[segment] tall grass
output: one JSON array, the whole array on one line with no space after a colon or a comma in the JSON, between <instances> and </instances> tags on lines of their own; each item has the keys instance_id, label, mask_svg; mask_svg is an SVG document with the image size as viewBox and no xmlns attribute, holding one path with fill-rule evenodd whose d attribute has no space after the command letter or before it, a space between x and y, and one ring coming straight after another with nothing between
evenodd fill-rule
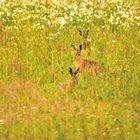
<instances>
[{"instance_id":1,"label":"tall grass","mask_svg":"<svg viewBox=\"0 0 140 140\"><path fill-rule=\"evenodd\" d=\"M140 77L139 73L140 69L140 49L139 51L140 38L139 1L113 1L109 0L98 3L98 1L68 1L55 3L45 1L41 2L23 3L14 1L8 2L4 1L0 2L0 82L0 140L15 140L19 139L28 140L54 140L52 139L61 140L66 139L75 140L98 140L107 139L118 140L138 140L140 136L140 96L139 91ZM58 90L58 85L70 78L69 71L69 67L75 69L74 64L74 51L71 46L73 43L77 47L81 44L82 39L77 30L89 30L89 35L91 42L91 46L90 53L84 52L81 57L95 60L102 66L102 73L94 78L87 74L78 73L79 82L71 92L61 93Z\"/></svg>"}]
</instances>

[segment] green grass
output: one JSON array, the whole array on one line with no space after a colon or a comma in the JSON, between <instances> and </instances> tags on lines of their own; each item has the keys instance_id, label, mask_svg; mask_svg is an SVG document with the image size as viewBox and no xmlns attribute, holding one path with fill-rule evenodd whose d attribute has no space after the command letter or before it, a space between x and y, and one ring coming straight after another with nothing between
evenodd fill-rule
<instances>
[{"instance_id":1,"label":"green grass","mask_svg":"<svg viewBox=\"0 0 140 140\"><path fill-rule=\"evenodd\" d=\"M57 31L57 27L52 28L46 27L42 30L32 30L30 25L27 21L26 28L22 24L17 24L17 29L13 29L9 30L6 25L1 22L0 60L0 139L3 140L64 140L64 139L73 140L138 140L140 136L140 87L139 89L140 81L140 51L139 46L140 42L138 26L129 27L129 30L125 31L120 27L117 31L107 30L102 30L100 26L90 25L89 34L91 41L91 45L90 56L85 51L81 57L96 60L100 64L103 70L101 75L94 78L87 74L78 73L79 83L73 88L72 92L62 93L58 91L58 85L71 78L68 71L70 66L75 70L74 61L74 51L70 44L74 44L78 47L82 40L77 29L72 26L74 25L68 25L61 29L59 29L59 35L57 38L47 39L48 35Z\"/></svg>"}]
</instances>

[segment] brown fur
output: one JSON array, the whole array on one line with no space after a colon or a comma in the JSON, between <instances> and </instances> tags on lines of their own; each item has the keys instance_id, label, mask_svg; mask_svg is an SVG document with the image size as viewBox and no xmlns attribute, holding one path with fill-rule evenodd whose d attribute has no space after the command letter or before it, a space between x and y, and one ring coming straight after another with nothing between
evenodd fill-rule
<instances>
[{"instance_id":1,"label":"brown fur","mask_svg":"<svg viewBox=\"0 0 140 140\"><path fill-rule=\"evenodd\" d=\"M96 61L84 59L81 57L82 44L81 46L80 44L79 49L76 49L74 48L76 52L75 57L75 63L76 61L75 66L77 69L78 67L80 71L83 72L89 72L94 76L98 74L100 70L99 65Z\"/></svg>"},{"instance_id":2,"label":"brown fur","mask_svg":"<svg viewBox=\"0 0 140 140\"><path fill-rule=\"evenodd\" d=\"M83 30L83 33L80 29L79 32L80 36L82 36L83 42L82 40L83 50L84 50L90 49L90 41L88 37L89 33L89 30L88 30L84 32Z\"/></svg>"},{"instance_id":3,"label":"brown fur","mask_svg":"<svg viewBox=\"0 0 140 140\"><path fill-rule=\"evenodd\" d=\"M72 68L69 69L69 70L71 77L72 78L68 80L64 83L59 85L59 89L61 92L70 91L71 91L76 84L78 84L78 82L77 75L79 71L79 67L73 74Z\"/></svg>"}]
</instances>

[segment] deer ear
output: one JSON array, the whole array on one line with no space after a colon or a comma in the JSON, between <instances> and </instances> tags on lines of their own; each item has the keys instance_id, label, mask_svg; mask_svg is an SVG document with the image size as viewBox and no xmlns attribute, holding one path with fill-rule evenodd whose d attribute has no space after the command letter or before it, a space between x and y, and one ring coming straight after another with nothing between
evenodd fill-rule
<instances>
[{"instance_id":1,"label":"deer ear","mask_svg":"<svg viewBox=\"0 0 140 140\"><path fill-rule=\"evenodd\" d=\"M86 34L89 35L89 30L87 30Z\"/></svg>"},{"instance_id":2,"label":"deer ear","mask_svg":"<svg viewBox=\"0 0 140 140\"><path fill-rule=\"evenodd\" d=\"M73 75L73 71L71 67L70 66L69 71L70 75L72 76Z\"/></svg>"},{"instance_id":3,"label":"deer ear","mask_svg":"<svg viewBox=\"0 0 140 140\"><path fill-rule=\"evenodd\" d=\"M82 45L81 46L80 44L79 49L82 50Z\"/></svg>"},{"instance_id":4,"label":"deer ear","mask_svg":"<svg viewBox=\"0 0 140 140\"><path fill-rule=\"evenodd\" d=\"M80 68L79 66L75 72L73 73L76 74L79 72Z\"/></svg>"},{"instance_id":5,"label":"deer ear","mask_svg":"<svg viewBox=\"0 0 140 140\"><path fill-rule=\"evenodd\" d=\"M79 32L80 36L82 36L82 31L80 29Z\"/></svg>"},{"instance_id":6,"label":"deer ear","mask_svg":"<svg viewBox=\"0 0 140 140\"><path fill-rule=\"evenodd\" d=\"M75 46L73 44L71 45L74 49L75 50L76 50Z\"/></svg>"}]
</instances>

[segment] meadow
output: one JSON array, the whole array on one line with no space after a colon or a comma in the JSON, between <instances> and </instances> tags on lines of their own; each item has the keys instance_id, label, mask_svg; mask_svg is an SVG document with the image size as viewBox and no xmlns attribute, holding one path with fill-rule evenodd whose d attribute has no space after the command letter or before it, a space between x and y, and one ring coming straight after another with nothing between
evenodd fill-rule
<instances>
[{"instance_id":1,"label":"meadow","mask_svg":"<svg viewBox=\"0 0 140 140\"><path fill-rule=\"evenodd\" d=\"M0 140L140 140L140 47L140 0L49 0L31 0L27 1L5 0L1 0L0 3ZM82 51L82 58L96 61L100 64L102 71L98 75L94 77L87 73L78 73L78 84L73 87L71 91L62 92L58 90L58 86L71 78L69 71L70 66L75 71L75 52L72 46L73 44L77 49L83 40L79 33L79 29L83 32L89 31L88 39L90 42L90 48L86 51Z\"/></svg>"}]
</instances>

